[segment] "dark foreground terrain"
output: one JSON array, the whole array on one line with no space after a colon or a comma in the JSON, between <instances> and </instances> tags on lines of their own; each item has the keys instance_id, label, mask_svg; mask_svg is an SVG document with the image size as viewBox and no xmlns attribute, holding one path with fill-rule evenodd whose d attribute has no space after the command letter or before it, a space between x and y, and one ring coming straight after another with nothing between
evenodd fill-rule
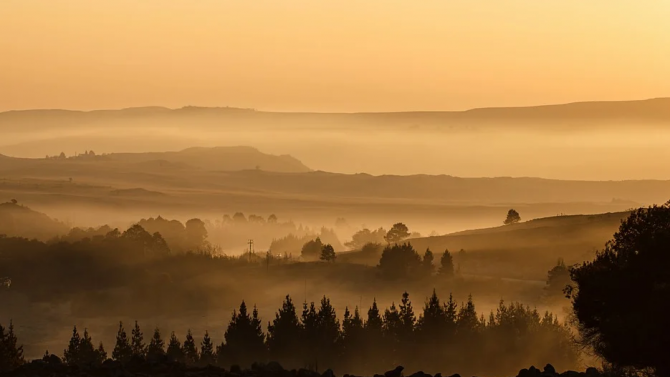
<instances>
[{"instance_id":1,"label":"dark foreground terrain","mask_svg":"<svg viewBox=\"0 0 670 377\"><path fill-rule=\"evenodd\" d=\"M36 360L22 366L18 369L5 375L9 377L29 377L90 376L112 376L116 377L129 376L189 376L197 377L214 376L237 377L335 377L333 371L329 369L322 373L304 369L285 370L279 363L273 362L266 364L254 364L250 369L242 370L234 365L230 370L214 366L200 367L189 367L179 363L160 363L132 362L124 366L114 360L108 360L99 367L89 368L84 368L64 365L58 357L51 356L41 360ZM602 375L596 368L588 368L585 372L567 371L559 373L549 363L541 371L533 366L519 371L516 377L598 377ZM441 373L431 375L420 371L409 374L403 374L404 367L400 366L382 374L375 374L374 377L442 377ZM343 377L356 377L346 373ZM454 374L450 377L460 377L460 374Z\"/></svg>"}]
</instances>

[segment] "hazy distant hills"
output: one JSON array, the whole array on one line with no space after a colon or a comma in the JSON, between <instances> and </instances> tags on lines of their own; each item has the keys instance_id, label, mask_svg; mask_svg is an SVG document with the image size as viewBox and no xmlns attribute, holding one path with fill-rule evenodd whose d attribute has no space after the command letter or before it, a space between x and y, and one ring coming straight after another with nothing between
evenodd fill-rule
<instances>
[{"instance_id":1,"label":"hazy distant hills","mask_svg":"<svg viewBox=\"0 0 670 377\"><path fill-rule=\"evenodd\" d=\"M270 112L233 108L186 107L177 109L157 107L148 107L113 110L80 111L60 110L37 110L11 111L0 113L0 131L58 130L64 128L84 128L99 125L153 125L225 128L229 126L259 126L290 127L409 126L455 126L476 123L513 123L519 125L530 122L559 123L564 125L588 123L595 126L598 122L632 122L636 121L670 123L670 98L631 101L589 102L527 107L483 108L461 111L426 111L371 113L315 113L293 112Z\"/></svg>"},{"instance_id":2,"label":"hazy distant hills","mask_svg":"<svg viewBox=\"0 0 670 377\"><path fill-rule=\"evenodd\" d=\"M298 160L288 155L276 156L263 153L254 148L248 147L215 147L213 148L191 148L180 151L170 152L124 153L116 153L92 156L84 155L63 160L55 159L32 159L16 158L0 155L0 169L12 170L17 169L32 169L36 171L43 169L63 170L67 171L71 167L75 167L84 173L88 167L99 173L106 168L126 168L129 173L139 171L151 172L152 170L169 168L178 169L194 169L210 171L222 171L261 170L277 172L307 172L311 170Z\"/></svg>"},{"instance_id":3,"label":"hazy distant hills","mask_svg":"<svg viewBox=\"0 0 670 377\"><path fill-rule=\"evenodd\" d=\"M0 203L0 234L22 237L31 239L35 238L44 241L48 240L58 235L66 234L69 230L68 226L58 221L51 218L45 214L38 212L17 203L7 202L5 203Z\"/></svg>"}]
</instances>

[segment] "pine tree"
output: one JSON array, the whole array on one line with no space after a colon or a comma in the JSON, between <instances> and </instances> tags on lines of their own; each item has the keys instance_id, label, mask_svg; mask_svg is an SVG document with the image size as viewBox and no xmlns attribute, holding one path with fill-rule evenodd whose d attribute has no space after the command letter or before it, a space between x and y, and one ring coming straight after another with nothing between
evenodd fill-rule
<instances>
[{"instance_id":1,"label":"pine tree","mask_svg":"<svg viewBox=\"0 0 670 377\"><path fill-rule=\"evenodd\" d=\"M184 355L184 351L180 342L173 331L171 334L169 342L167 348L166 354L169 360L176 362L184 362L185 358Z\"/></svg>"},{"instance_id":2,"label":"pine tree","mask_svg":"<svg viewBox=\"0 0 670 377\"><path fill-rule=\"evenodd\" d=\"M334 368L337 356L340 352L337 348L340 335L340 325L334 308L328 298L324 296L321 301L318 313L318 327L319 339L317 344L318 356L318 365L324 369L330 368Z\"/></svg>"},{"instance_id":3,"label":"pine tree","mask_svg":"<svg viewBox=\"0 0 670 377\"><path fill-rule=\"evenodd\" d=\"M187 365L194 365L199 361L199 357L198 350L196 346L195 341L193 337L190 328L187 332L186 338L183 344L183 350L185 361Z\"/></svg>"},{"instance_id":4,"label":"pine tree","mask_svg":"<svg viewBox=\"0 0 670 377\"><path fill-rule=\"evenodd\" d=\"M69 342L68 347L64 352L64 362L70 365L80 365L80 360L79 349L81 342L81 338L75 325L74 327L71 338Z\"/></svg>"},{"instance_id":5,"label":"pine tree","mask_svg":"<svg viewBox=\"0 0 670 377\"><path fill-rule=\"evenodd\" d=\"M401 322L401 326L398 333L400 341L406 343L412 341L412 337L414 329L416 322L416 318L408 292L404 292L402 298L401 303L399 306L399 311Z\"/></svg>"},{"instance_id":6,"label":"pine tree","mask_svg":"<svg viewBox=\"0 0 670 377\"><path fill-rule=\"evenodd\" d=\"M251 316L247 310L246 303L243 301L240 306L239 313L234 311L228 327L224 335L226 342L226 346L231 364L237 364L241 366L250 366L252 362L265 360L265 336L262 331L261 322L258 316L257 308L255 306Z\"/></svg>"},{"instance_id":7,"label":"pine tree","mask_svg":"<svg viewBox=\"0 0 670 377\"><path fill-rule=\"evenodd\" d=\"M391 361L395 364L400 365L399 357L401 356L400 335L402 324L401 316L394 303L389 307L391 308L386 309L383 318L383 327L384 347L386 351L391 357Z\"/></svg>"},{"instance_id":8,"label":"pine tree","mask_svg":"<svg viewBox=\"0 0 670 377\"><path fill-rule=\"evenodd\" d=\"M316 368L318 363L318 351L316 347L319 340L319 320L317 311L314 302L311 302L308 308L306 301L303 305L303 310L301 318L301 324L303 329L305 350L304 355L304 362L307 366L311 366L312 368Z\"/></svg>"},{"instance_id":9,"label":"pine tree","mask_svg":"<svg viewBox=\"0 0 670 377\"><path fill-rule=\"evenodd\" d=\"M479 330L480 326L480 322L477 315L474 304L472 300L472 296L470 294L467 304L461 306L461 308L458 314L457 323L457 331L460 333L466 334L470 336L475 332Z\"/></svg>"},{"instance_id":10,"label":"pine tree","mask_svg":"<svg viewBox=\"0 0 670 377\"><path fill-rule=\"evenodd\" d=\"M95 365L99 361L98 358L97 353L87 329L85 329L82 338L81 336L78 352L79 353L78 357L79 361L78 365Z\"/></svg>"},{"instance_id":11,"label":"pine tree","mask_svg":"<svg viewBox=\"0 0 670 377\"><path fill-rule=\"evenodd\" d=\"M119 327L116 338L116 343L112 353L112 358L118 361L123 364L127 363L132 357L132 349L128 338L122 322L119 322Z\"/></svg>"},{"instance_id":12,"label":"pine tree","mask_svg":"<svg viewBox=\"0 0 670 377\"><path fill-rule=\"evenodd\" d=\"M96 351L96 364L101 364L105 361L107 360L107 353L105 350L102 342L100 342Z\"/></svg>"},{"instance_id":13,"label":"pine tree","mask_svg":"<svg viewBox=\"0 0 670 377\"><path fill-rule=\"evenodd\" d=\"M282 306L276 314L275 318L272 323L268 325L267 343L271 359L279 362L286 367L300 367L300 362L299 355L302 351L301 346L300 339L302 335L302 327L296 312L296 308L291 299L287 294Z\"/></svg>"},{"instance_id":14,"label":"pine tree","mask_svg":"<svg viewBox=\"0 0 670 377\"><path fill-rule=\"evenodd\" d=\"M429 248L427 248L422 260L422 264L424 271L424 273L430 276L433 274L434 266L433 267L434 256L432 252Z\"/></svg>"},{"instance_id":15,"label":"pine tree","mask_svg":"<svg viewBox=\"0 0 670 377\"><path fill-rule=\"evenodd\" d=\"M386 361L388 357L385 348L380 346L384 344L383 321L381 316L375 298L372 305L369 309L367 315L367 320L364 325L364 362L361 366L362 371L368 374L372 373L377 370L387 367Z\"/></svg>"},{"instance_id":16,"label":"pine tree","mask_svg":"<svg viewBox=\"0 0 670 377\"><path fill-rule=\"evenodd\" d=\"M132 335L131 344L133 358L134 357L144 358L146 355L146 346L143 341L143 335L137 321L135 321L135 325L132 331Z\"/></svg>"},{"instance_id":17,"label":"pine tree","mask_svg":"<svg viewBox=\"0 0 670 377\"><path fill-rule=\"evenodd\" d=\"M152 338L148 346L147 351L147 359L153 361L159 361L165 354L165 349L164 351L165 344L161 336L159 328L155 328Z\"/></svg>"},{"instance_id":18,"label":"pine tree","mask_svg":"<svg viewBox=\"0 0 670 377\"><path fill-rule=\"evenodd\" d=\"M215 363L214 347L210 337L206 330L202 343L201 341L201 348L199 364L204 366L211 365Z\"/></svg>"},{"instance_id":19,"label":"pine tree","mask_svg":"<svg viewBox=\"0 0 670 377\"><path fill-rule=\"evenodd\" d=\"M450 278L454 276L454 267L453 258L451 254L447 248L441 258L440 263L440 267L439 274L447 278Z\"/></svg>"},{"instance_id":20,"label":"pine tree","mask_svg":"<svg viewBox=\"0 0 670 377\"><path fill-rule=\"evenodd\" d=\"M362 364L364 334L363 321L359 313L358 307L355 308L353 316L347 307L344 314L342 325L341 346L343 358L347 368L351 370Z\"/></svg>"},{"instance_id":21,"label":"pine tree","mask_svg":"<svg viewBox=\"0 0 670 377\"><path fill-rule=\"evenodd\" d=\"M0 373L12 371L13 370L24 364L23 347L18 345L18 340L14 332L13 322L10 322L6 335L5 332L5 328L0 324Z\"/></svg>"}]
</instances>

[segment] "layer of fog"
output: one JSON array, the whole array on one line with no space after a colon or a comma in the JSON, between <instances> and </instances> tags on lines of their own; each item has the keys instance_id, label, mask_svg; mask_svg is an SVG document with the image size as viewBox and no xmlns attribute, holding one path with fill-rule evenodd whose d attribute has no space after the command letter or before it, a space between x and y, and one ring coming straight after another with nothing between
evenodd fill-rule
<instances>
[{"instance_id":1,"label":"layer of fog","mask_svg":"<svg viewBox=\"0 0 670 377\"><path fill-rule=\"evenodd\" d=\"M420 127L386 130L381 128L361 130L324 128L315 125L311 128L261 128L217 131L193 128L188 130L178 127L88 129L84 131L61 130L56 133L7 134L0 143L0 153L21 157L40 157L59 154L62 150L69 154L93 149L98 153L159 151L176 150L194 146L221 146L244 145L256 147L269 154L291 154L313 169L333 172L406 175L413 174L444 174L463 177L524 176L564 179L597 180L650 179L669 179L668 170L670 158L670 132L657 128L639 130L632 126L625 128L614 127L577 131L543 130L542 124L533 129L488 128L463 130L446 130L424 129Z\"/></svg>"}]
</instances>

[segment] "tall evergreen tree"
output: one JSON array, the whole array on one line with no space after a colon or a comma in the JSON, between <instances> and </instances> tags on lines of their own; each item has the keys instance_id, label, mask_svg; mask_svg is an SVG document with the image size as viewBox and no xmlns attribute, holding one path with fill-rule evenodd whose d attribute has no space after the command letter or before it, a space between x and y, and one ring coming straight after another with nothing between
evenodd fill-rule
<instances>
[{"instance_id":1,"label":"tall evergreen tree","mask_svg":"<svg viewBox=\"0 0 670 377\"><path fill-rule=\"evenodd\" d=\"M355 368L363 363L364 337L364 325L359 313L358 307L356 307L352 315L347 307L345 311L342 324L341 347L342 355L344 359L345 369L351 372L355 371Z\"/></svg>"},{"instance_id":2,"label":"tall evergreen tree","mask_svg":"<svg viewBox=\"0 0 670 377\"><path fill-rule=\"evenodd\" d=\"M471 335L476 332L479 331L481 323L477 315L474 304L472 300L471 294L468 298L467 304L461 306L457 319L457 331L460 333Z\"/></svg>"},{"instance_id":3,"label":"tall evergreen tree","mask_svg":"<svg viewBox=\"0 0 670 377\"><path fill-rule=\"evenodd\" d=\"M413 337L413 333L416 322L416 318L411 301L409 298L409 293L404 291L401 302L399 306L399 310L401 325L398 333L400 341L406 343L411 342Z\"/></svg>"},{"instance_id":4,"label":"tall evergreen tree","mask_svg":"<svg viewBox=\"0 0 670 377\"><path fill-rule=\"evenodd\" d=\"M422 260L422 264L424 271L424 272L427 276L431 276L433 273L434 269L433 262L434 260L434 256L432 252L428 247L425 252Z\"/></svg>"},{"instance_id":5,"label":"tall evergreen tree","mask_svg":"<svg viewBox=\"0 0 670 377\"><path fill-rule=\"evenodd\" d=\"M337 318L335 310L328 298L325 295L321 300L320 307L318 313L318 327L319 339L317 343L318 359L318 366L325 370L335 368L335 364L339 353L338 347L340 334L340 324Z\"/></svg>"},{"instance_id":6,"label":"tall evergreen tree","mask_svg":"<svg viewBox=\"0 0 670 377\"><path fill-rule=\"evenodd\" d=\"M153 335L147 348L147 360L154 361L159 361L165 354L165 343L162 338L158 326L154 331Z\"/></svg>"},{"instance_id":7,"label":"tall evergreen tree","mask_svg":"<svg viewBox=\"0 0 670 377\"><path fill-rule=\"evenodd\" d=\"M447 278L450 278L454 276L454 267L453 258L451 254L446 248L440 260L440 265L439 274Z\"/></svg>"},{"instance_id":8,"label":"tall evergreen tree","mask_svg":"<svg viewBox=\"0 0 670 377\"><path fill-rule=\"evenodd\" d=\"M241 366L250 366L252 362L263 361L265 357L265 336L262 331L261 322L258 316L258 312L255 306L251 315L248 313L246 304L243 300L237 313L234 311L228 327L224 335L226 342L227 355L231 364L237 364Z\"/></svg>"},{"instance_id":9,"label":"tall evergreen tree","mask_svg":"<svg viewBox=\"0 0 670 377\"><path fill-rule=\"evenodd\" d=\"M132 348L131 346L122 322L119 322L119 327L116 338L116 343L112 353L112 357L113 359L125 364L132 358Z\"/></svg>"},{"instance_id":10,"label":"tall evergreen tree","mask_svg":"<svg viewBox=\"0 0 670 377\"><path fill-rule=\"evenodd\" d=\"M362 371L369 374L375 371L389 366L386 362L388 358L387 352L383 346L384 342L383 321L375 298L372 305L369 309L367 315L367 319L364 325L364 350L365 362L361 367Z\"/></svg>"},{"instance_id":11,"label":"tall evergreen tree","mask_svg":"<svg viewBox=\"0 0 670 377\"><path fill-rule=\"evenodd\" d=\"M19 346L17 336L15 335L13 323L11 321L7 330L0 323L0 373L8 372L14 370L24 363L23 350L23 346Z\"/></svg>"},{"instance_id":12,"label":"tall evergreen tree","mask_svg":"<svg viewBox=\"0 0 670 377\"><path fill-rule=\"evenodd\" d=\"M300 340L302 336L302 326L296 312L296 308L291 298L287 295L280 309L278 310L272 323L268 325L267 341L270 358L281 363L286 367L297 367L301 366L300 354L303 350L301 349L302 344Z\"/></svg>"},{"instance_id":13,"label":"tall evergreen tree","mask_svg":"<svg viewBox=\"0 0 670 377\"><path fill-rule=\"evenodd\" d=\"M186 365L195 365L199 360L199 355L194 338L193 338L191 330L189 329L186 336L185 340L183 344L183 352L185 359Z\"/></svg>"},{"instance_id":14,"label":"tall evergreen tree","mask_svg":"<svg viewBox=\"0 0 670 377\"><path fill-rule=\"evenodd\" d=\"M73 329L73 334L68 345L68 347L64 352L64 360L68 365L77 366L98 366L106 359L107 355L101 342L97 350L94 346L91 338L86 328L82 338L75 327Z\"/></svg>"},{"instance_id":15,"label":"tall evergreen tree","mask_svg":"<svg viewBox=\"0 0 670 377\"><path fill-rule=\"evenodd\" d=\"M205 366L210 365L214 365L215 361L214 346L210 337L206 330L202 343L201 341L201 348L199 364Z\"/></svg>"},{"instance_id":16,"label":"tall evergreen tree","mask_svg":"<svg viewBox=\"0 0 670 377\"><path fill-rule=\"evenodd\" d=\"M146 346L143 340L143 334L139 326L137 321L135 321L135 325L132 331L132 335L131 344L133 358L134 357L144 358L146 355Z\"/></svg>"},{"instance_id":17,"label":"tall evergreen tree","mask_svg":"<svg viewBox=\"0 0 670 377\"><path fill-rule=\"evenodd\" d=\"M69 365L79 365L80 361L79 356L79 349L81 342L81 337L75 325L68 346L64 351L64 356L63 361Z\"/></svg>"},{"instance_id":18,"label":"tall evergreen tree","mask_svg":"<svg viewBox=\"0 0 670 377\"><path fill-rule=\"evenodd\" d=\"M318 351L316 347L319 340L319 317L314 302L311 302L308 308L306 301L303 305L303 310L301 318L301 323L303 330L305 351L303 355L305 364L309 367L316 369L318 365Z\"/></svg>"},{"instance_id":19,"label":"tall evergreen tree","mask_svg":"<svg viewBox=\"0 0 670 377\"><path fill-rule=\"evenodd\" d=\"M177 362L185 362L184 352L181 343L178 339L173 331L171 334L169 342L167 348L166 354L169 360Z\"/></svg>"}]
</instances>

